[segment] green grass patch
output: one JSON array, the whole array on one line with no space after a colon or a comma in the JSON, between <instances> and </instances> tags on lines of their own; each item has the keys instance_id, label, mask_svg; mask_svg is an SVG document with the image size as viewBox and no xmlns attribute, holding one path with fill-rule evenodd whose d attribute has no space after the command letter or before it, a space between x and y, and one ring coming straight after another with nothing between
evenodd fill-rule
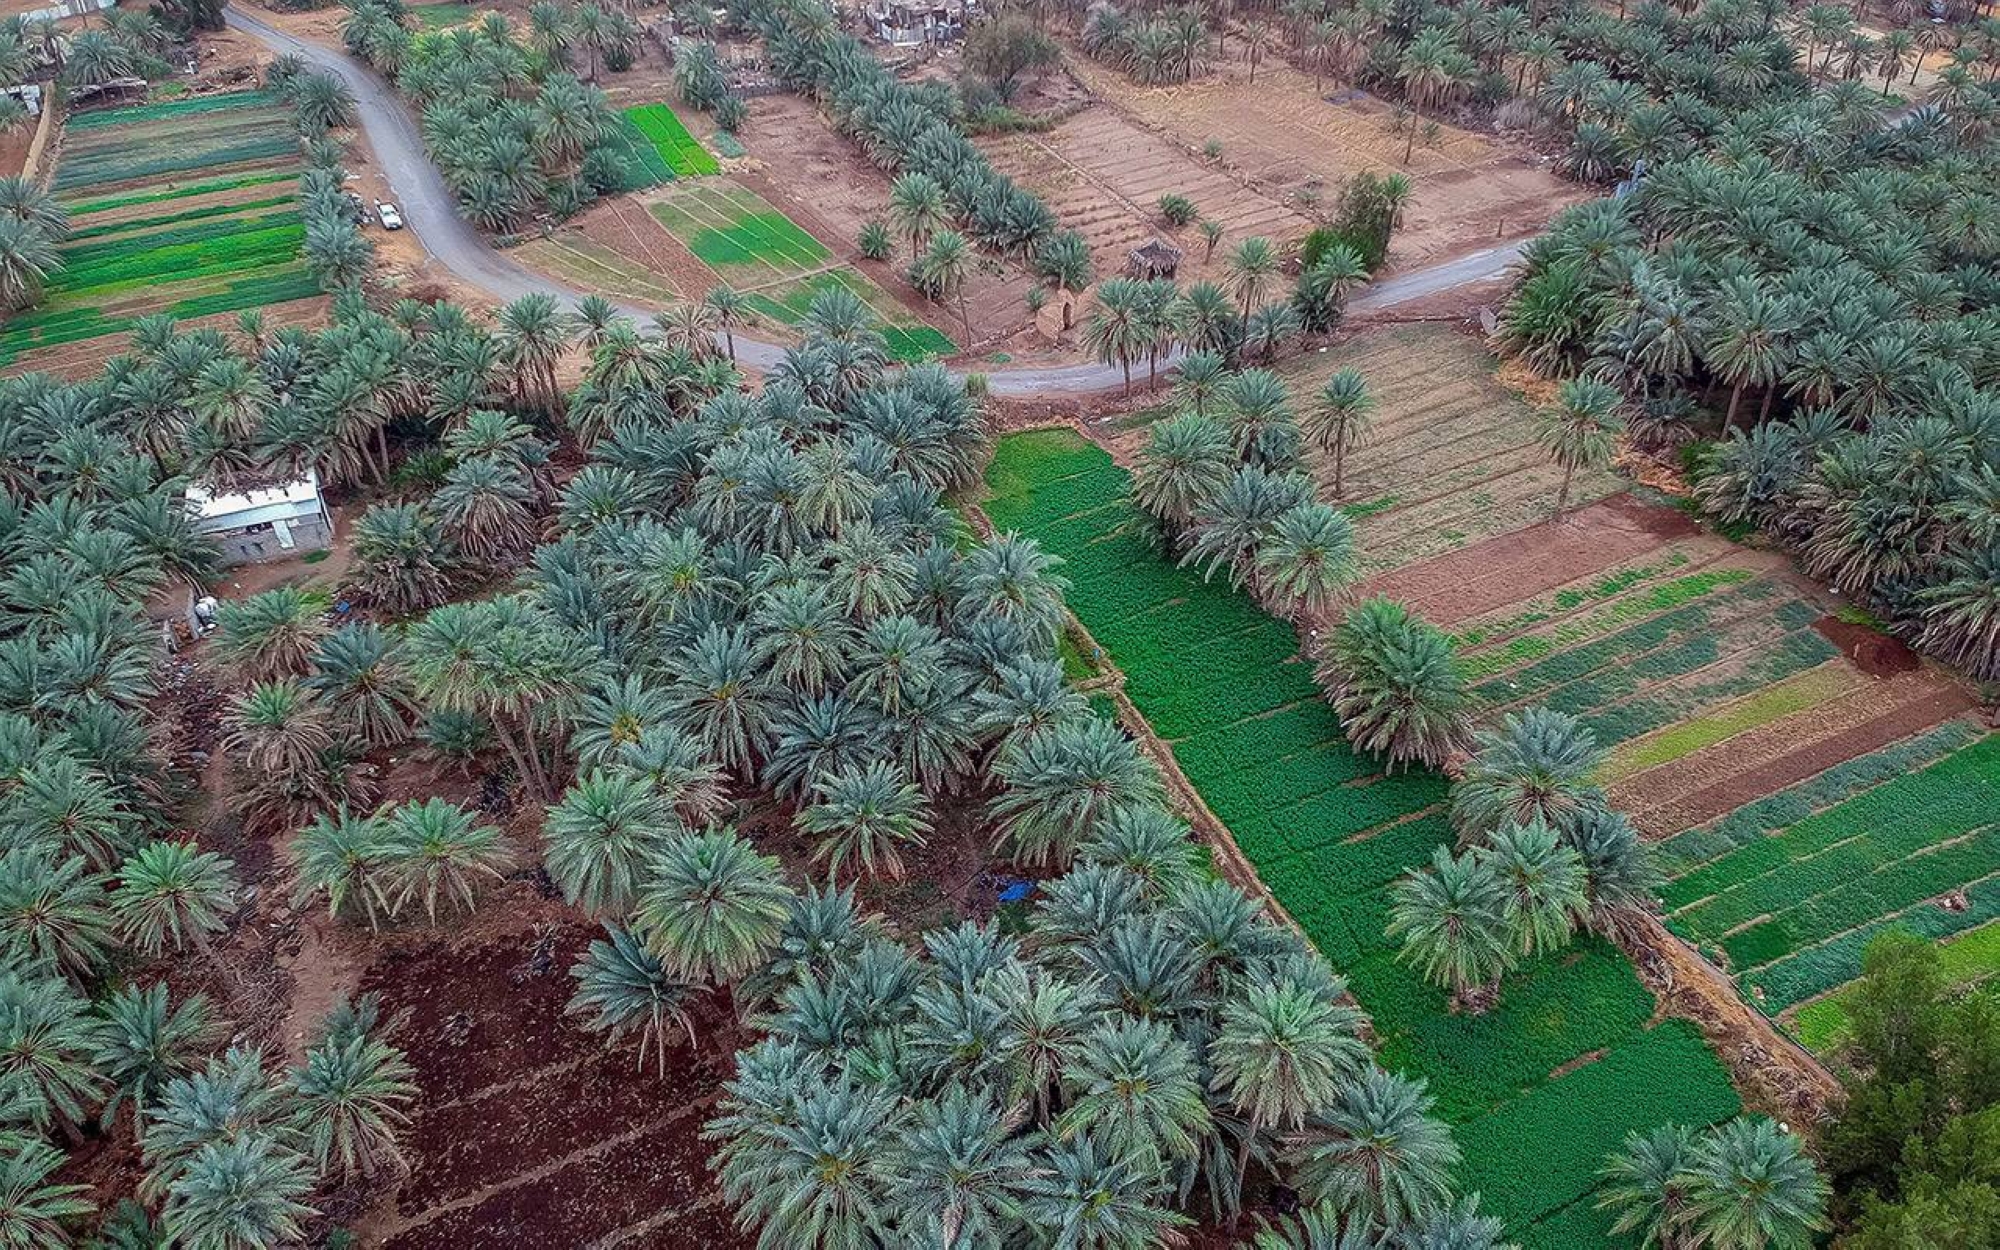
<instances>
[{"instance_id":1,"label":"green grass patch","mask_svg":"<svg viewBox=\"0 0 2000 1250\"><path fill-rule=\"evenodd\" d=\"M654 103L626 109L623 115L647 142L676 177L688 177L717 174L720 168L716 158L695 139L675 112L666 104Z\"/></svg>"}]
</instances>

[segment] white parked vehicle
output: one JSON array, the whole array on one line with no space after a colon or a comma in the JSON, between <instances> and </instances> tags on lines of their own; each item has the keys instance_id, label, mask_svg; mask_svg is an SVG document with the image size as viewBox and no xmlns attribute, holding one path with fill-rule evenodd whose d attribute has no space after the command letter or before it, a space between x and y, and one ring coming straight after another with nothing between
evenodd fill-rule
<instances>
[{"instance_id":1,"label":"white parked vehicle","mask_svg":"<svg viewBox=\"0 0 2000 1250\"><path fill-rule=\"evenodd\" d=\"M399 211L393 203L379 200L376 204L377 215L384 229L392 231L403 228L404 223Z\"/></svg>"}]
</instances>

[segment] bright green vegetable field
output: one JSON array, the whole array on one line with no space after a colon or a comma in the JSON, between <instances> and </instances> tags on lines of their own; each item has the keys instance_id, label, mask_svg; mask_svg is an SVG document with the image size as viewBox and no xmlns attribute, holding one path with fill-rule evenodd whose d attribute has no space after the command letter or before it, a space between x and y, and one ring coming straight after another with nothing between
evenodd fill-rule
<instances>
[{"instance_id":1,"label":"bright green vegetable field","mask_svg":"<svg viewBox=\"0 0 2000 1250\"><path fill-rule=\"evenodd\" d=\"M1383 933L1388 885L1451 838L1441 810L1447 782L1428 770L1387 776L1351 752L1303 662L1291 627L1266 615L1247 597L1169 563L1146 540L1146 518L1125 500L1130 478L1103 452L1067 430L1044 430L1001 439L987 475L987 513L998 528L1030 535L1065 560L1074 611L1126 677L1126 691L1278 898L1342 974L1373 1019L1384 1064L1425 1079L1466 1153L1463 1180L1526 1248L1617 1245L1591 1198L1598 1167L1627 1131L1671 1121L1702 1125L1734 1115L1741 1105L1726 1072L1691 1025L1676 1020L1652 1025L1653 1001L1620 951L1592 938L1510 975L1498 1007L1479 1017L1450 1012L1445 996L1397 963Z\"/></svg>"}]
</instances>

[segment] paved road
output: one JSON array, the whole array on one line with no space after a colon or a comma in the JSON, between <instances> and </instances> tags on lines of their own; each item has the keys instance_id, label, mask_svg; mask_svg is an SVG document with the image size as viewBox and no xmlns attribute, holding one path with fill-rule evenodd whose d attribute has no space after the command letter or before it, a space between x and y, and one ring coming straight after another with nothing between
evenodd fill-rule
<instances>
[{"instance_id":1,"label":"paved road","mask_svg":"<svg viewBox=\"0 0 2000 1250\"><path fill-rule=\"evenodd\" d=\"M224 13L228 25L261 41L275 53L293 55L344 80L354 94L359 120L377 160L426 254L461 280L505 302L533 292L546 292L571 307L584 292L529 270L494 248L458 212L455 198L427 154L414 116L389 83L367 66L341 52L289 34L232 5ZM1519 255L1520 243L1509 243L1371 285L1349 301L1354 311L1381 310L1460 286L1501 276ZM1119 388L1123 383L1122 370L1095 362L1072 365L989 370L992 393L1016 398L1087 393ZM783 349L738 333L735 338L738 361L747 368L765 370L778 361ZM620 310L643 324L651 319L651 310L620 304Z\"/></svg>"}]
</instances>

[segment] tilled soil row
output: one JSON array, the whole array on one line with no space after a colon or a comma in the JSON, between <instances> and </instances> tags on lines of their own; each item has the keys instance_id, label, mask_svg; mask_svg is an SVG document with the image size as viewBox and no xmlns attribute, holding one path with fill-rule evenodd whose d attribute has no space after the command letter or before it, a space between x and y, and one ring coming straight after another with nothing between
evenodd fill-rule
<instances>
[{"instance_id":1,"label":"tilled soil row","mask_svg":"<svg viewBox=\"0 0 2000 1250\"><path fill-rule=\"evenodd\" d=\"M1389 569L1475 546L1492 537L1525 529L1542 529L1553 517L1553 507L1563 475L1562 470L1538 456L1536 462L1523 464L1509 472L1464 486L1425 504L1394 510L1395 524L1383 526L1380 515L1368 519L1379 524L1362 526L1363 533L1402 534L1403 541L1364 542L1364 568ZM1610 474L1581 475L1572 485L1571 506L1624 489L1623 481Z\"/></svg>"},{"instance_id":2,"label":"tilled soil row","mask_svg":"<svg viewBox=\"0 0 2000 1250\"><path fill-rule=\"evenodd\" d=\"M1972 703L1950 679L1930 668L1873 682L1838 701L1813 708L1734 737L1672 763L1628 778L1611 789L1612 802L1648 837L1666 837L1725 815L1745 804L1787 788L1842 763L1917 734L1968 710Z\"/></svg>"},{"instance_id":3,"label":"tilled soil row","mask_svg":"<svg viewBox=\"0 0 2000 1250\"><path fill-rule=\"evenodd\" d=\"M1437 626L1447 628L1602 573L1660 549L1666 542L1696 534L1698 528L1680 512L1644 503L1622 492L1580 509L1560 523L1535 525L1378 575L1365 583L1361 593L1397 598Z\"/></svg>"}]
</instances>

